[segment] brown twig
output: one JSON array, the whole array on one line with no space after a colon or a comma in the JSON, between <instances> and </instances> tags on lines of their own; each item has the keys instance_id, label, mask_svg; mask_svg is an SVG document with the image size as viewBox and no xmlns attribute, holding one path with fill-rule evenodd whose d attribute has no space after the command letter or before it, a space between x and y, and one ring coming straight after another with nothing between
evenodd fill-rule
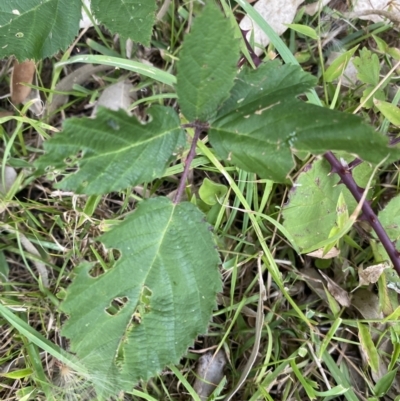
<instances>
[{"instance_id":1,"label":"brown twig","mask_svg":"<svg viewBox=\"0 0 400 401\"><path fill-rule=\"evenodd\" d=\"M204 123L197 121L193 122L195 123L185 124L185 127L195 127L195 133L193 137L191 147L188 155L186 159L185 164L184 170L180 180L178 188L175 196L173 202L175 204L179 203L182 197L185 188L188 175L190 170L190 166L196 154L196 145L201 133L209 127L208 123Z\"/></svg>"}]
</instances>

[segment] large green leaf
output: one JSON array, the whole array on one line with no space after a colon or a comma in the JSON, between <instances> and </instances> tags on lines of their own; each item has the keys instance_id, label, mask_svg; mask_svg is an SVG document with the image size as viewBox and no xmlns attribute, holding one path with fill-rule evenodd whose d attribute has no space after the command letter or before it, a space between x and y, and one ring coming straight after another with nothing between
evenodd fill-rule
<instances>
[{"instance_id":1,"label":"large green leaf","mask_svg":"<svg viewBox=\"0 0 400 401\"><path fill-rule=\"evenodd\" d=\"M229 100L223 105L216 118L211 124L211 129L209 133L210 141L219 156L230 161L246 171L255 172L263 178L268 178L282 183L294 164L292 157L292 151L305 151L320 155L328 150L337 151L345 151L356 154L365 160L377 164L390 153L393 160L397 159L400 151L388 148L387 139L365 124L356 116L320 107L300 101L294 97L312 87L315 81L298 66L289 65L281 66L276 62L268 62L255 70L244 69L233 87Z\"/></svg>"},{"instance_id":2,"label":"large green leaf","mask_svg":"<svg viewBox=\"0 0 400 401\"><path fill-rule=\"evenodd\" d=\"M330 171L330 166L328 162L324 160L318 160L304 170L299 176L289 194L289 198L283 209L284 226L290 233L299 247L303 249L310 248L322 241L328 239L330 231L334 227L337 216L336 211L337 204L340 193L342 192L350 215L358 205L349 191L343 184L337 185L339 178L336 174L328 175ZM353 175L356 182L362 189L366 186L372 172L372 168L366 163L363 163L353 169Z\"/></svg>"},{"instance_id":3,"label":"large green leaf","mask_svg":"<svg viewBox=\"0 0 400 401\"><path fill-rule=\"evenodd\" d=\"M59 50L64 50L73 40L77 34L81 15L81 0L2 0L0 4L0 59L10 55L15 55L19 60L30 59L41 59L51 56Z\"/></svg>"},{"instance_id":4,"label":"large green leaf","mask_svg":"<svg viewBox=\"0 0 400 401\"><path fill-rule=\"evenodd\" d=\"M91 8L96 18L114 33L117 33L124 38L130 38L149 47L152 28L155 22L156 0L91 0Z\"/></svg>"},{"instance_id":5,"label":"large green leaf","mask_svg":"<svg viewBox=\"0 0 400 401\"><path fill-rule=\"evenodd\" d=\"M66 120L63 131L44 143L44 147L47 153L36 162L36 166L40 168L52 166L57 169L74 168L79 167L76 172L68 175L57 187L72 190L78 193L93 194L101 194L113 191L118 191L145 181L150 181L161 176L168 164L174 151L185 143L185 136L180 126L179 118L173 109L161 106L154 106L147 111L151 117L151 121L144 125L134 117L129 117L124 110L114 111L103 108L99 110L96 119L86 118L73 118Z\"/></svg>"},{"instance_id":6,"label":"large green leaf","mask_svg":"<svg viewBox=\"0 0 400 401\"><path fill-rule=\"evenodd\" d=\"M130 390L140 378L146 380L161 370L166 364L177 363L198 334L205 332L215 305L215 295L222 288L218 268L219 259L211 233L202 213L191 203L186 202L175 205L166 198L156 198L141 202L136 211L129 216L117 227L99 238L109 248L118 248L122 254L116 265L99 277L89 275L90 266L86 264L78 268L77 276L68 289L67 297L61 306L62 310L71 316L63 328L62 334L71 339L71 351L75 352L92 376L107 379L107 386ZM124 304L118 312L118 300ZM113 311L109 308L113 303L117 308ZM109 379L114 379L115 383L109 383Z\"/></svg>"},{"instance_id":7,"label":"large green leaf","mask_svg":"<svg viewBox=\"0 0 400 401\"><path fill-rule=\"evenodd\" d=\"M177 92L182 113L190 121L198 120L206 121L215 115L217 108L229 95L229 91L233 85L237 69L236 64L239 57L239 42L234 36L234 30L228 19L224 17L214 3L210 1L205 7L201 15L195 19L191 32L185 37L182 50L179 55L177 79Z\"/></svg>"}]
</instances>

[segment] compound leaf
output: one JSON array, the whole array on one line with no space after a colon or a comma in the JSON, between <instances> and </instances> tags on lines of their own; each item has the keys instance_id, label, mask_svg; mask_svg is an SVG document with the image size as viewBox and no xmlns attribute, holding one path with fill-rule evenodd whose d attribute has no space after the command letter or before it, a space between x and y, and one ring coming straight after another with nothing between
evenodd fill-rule
<instances>
[{"instance_id":1,"label":"compound leaf","mask_svg":"<svg viewBox=\"0 0 400 401\"><path fill-rule=\"evenodd\" d=\"M356 116L320 107L300 101L294 97L312 87L315 80L297 66L289 65L280 66L278 62L267 62L256 70L243 69L231 91L231 96L221 108L211 126L209 134L210 141L220 158L229 160L244 170L256 173L261 177L271 179L277 182L284 182L288 173L294 165L292 152L303 151L319 154L329 151L344 151L356 154L365 160L377 164L389 154L394 159L398 159L398 149L388 147L386 138L365 124Z\"/></svg>"},{"instance_id":2,"label":"compound leaf","mask_svg":"<svg viewBox=\"0 0 400 401\"><path fill-rule=\"evenodd\" d=\"M239 42L235 37L235 32L228 19L223 16L221 12L213 2L208 2L201 15L196 18L191 31L185 38L179 57L177 79L177 92L180 103L181 110L187 120L192 121L197 120L206 121L216 113L217 108L229 95L229 91L233 85L237 69L236 64L239 57Z\"/></svg>"},{"instance_id":3,"label":"compound leaf","mask_svg":"<svg viewBox=\"0 0 400 401\"><path fill-rule=\"evenodd\" d=\"M114 267L97 277L89 276L90 264L80 266L75 279L68 289L67 297L60 308L71 316L63 328L62 334L71 339L71 350L76 353L87 370L97 377L113 377L120 389L131 389L140 379L147 380L168 364L177 363L198 334L205 332L215 305L216 293L222 288L218 268L219 259L211 233L202 213L189 202L174 204L168 199L160 197L141 202L136 210L118 226L99 239L109 248L118 248L122 254Z\"/></svg>"},{"instance_id":4,"label":"compound leaf","mask_svg":"<svg viewBox=\"0 0 400 401\"><path fill-rule=\"evenodd\" d=\"M44 143L44 147L47 153L36 162L36 166L40 168L51 166L57 169L74 168L79 166L76 172L68 175L57 187L72 190L78 193L93 194L101 194L113 191L118 191L145 181L150 181L161 176L168 164L174 151L185 143L185 136L180 126L179 118L172 108L160 106L154 106L148 112L152 119L146 124L140 122L134 117L129 117L124 110L114 111L103 108L99 109L96 119L86 118L73 118L66 120L63 131Z\"/></svg>"},{"instance_id":5,"label":"compound leaf","mask_svg":"<svg viewBox=\"0 0 400 401\"><path fill-rule=\"evenodd\" d=\"M77 34L79 27L79 21L81 17L81 0L9 0L0 2L0 59L14 54L19 61L27 59L43 59L51 56L59 50L64 50L73 40Z\"/></svg>"},{"instance_id":6,"label":"compound leaf","mask_svg":"<svg viewBox=\"0 0 400 401\"><path fill-rule=\"evenodd\" d=\"M155 23L155 14L157 5L155 0L91 0L91 9L96 18L114 33L117 33L126 39L130 38L134 41L139 42L149 47L153 24Z\"/></svg>"},{"instance_id":7,"label":"compound leaf","mask_svg":"<svg viewBox=\"0 0 400 401\"><path fill-rule=\"evenodd\" d=\"M330 171L330 166L328 162L324 160L318 160L311 165L306 167L302 173L298 177L294 186L289 193L289 199L283 209L284 226L290 233L293 237L297 245L302 249L308 249L314 246L323 240L328 239L330 231L335 225L337 214L336 208L340 194L342 193L347 206L349 215L355 210L357 203L349 191L343 184L337 185L339 178L336 174L328 175ZM352 173L357 184L364 189L373 171L367 163L363 163L353 169Z\"/></svg>"}]
</instances>

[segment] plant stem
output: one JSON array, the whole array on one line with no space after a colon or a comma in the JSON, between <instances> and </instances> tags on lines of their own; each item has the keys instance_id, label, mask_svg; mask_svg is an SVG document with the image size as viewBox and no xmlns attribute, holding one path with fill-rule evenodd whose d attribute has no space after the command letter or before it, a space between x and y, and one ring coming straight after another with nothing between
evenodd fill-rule
<instances>
[{"instance_id":1,"label":"plant stem","mask_svg":"<svg viewBox=\"0 0 400 401\"><path fill-rule=\"evenodd\" d=\"M183 192L185 189L186 183L190 169L190 165L194 158L196 153L196 145L201 133L205 127L201 124L195 124L195 132L192 141L191 147L185 162L185 166L179 184L176 194L173 201L174 204L178 204L182 198Z\"/></svg>"},{"instance_id":2,"label":"plant stem","mask_svg":"<svg viewBox=\"0 0 400 401\"><path fill-rule=\"evenodd\" d=\"M369 202L364 202L362 206L363 216L369 223L377 235L392 262L395 269L400 277L400 252L395 247L394 242L391 241L372 208ZM331 151L324 154L325 159L330 163L333 172L339 175L343 184L345 184L357 202L360 201L364 191L357 185L350 170L343 166L334 155Z\"/></svg>"}]
</instances>

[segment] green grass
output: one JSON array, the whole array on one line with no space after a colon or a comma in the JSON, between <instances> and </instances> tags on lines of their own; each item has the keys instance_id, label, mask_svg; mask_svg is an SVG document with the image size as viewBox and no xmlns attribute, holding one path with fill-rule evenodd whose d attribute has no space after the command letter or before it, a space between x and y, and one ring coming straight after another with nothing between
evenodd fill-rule
<instances>
[{"instance_id":1,"label":"green grass","mask_svg":"<svg viewBox=\"0 0 400 401\"><path fill-rule=\"evenodd\" d=\"M119 396L121 400L176 400L199 399L193 388L197 359L207 350L223 349L227 356L225 387L217 388L214 396L223 398L235 389L232 400L296 400L315 399L372 400L387 383L394 388L374 399L399 399L398 379L391 384L386 371L392 372L399 367L400 340L396 297L381 286L371 284L367 306L362 292L354 292L351 308L342 307L332 295L332 291L317 271L315 259L298 255L290 235L282 230L280 211L287 198L288 188L220 163L208 146L205 137L198 147L187 197L196 197L204 177L228 185L228 191L216 213L214 229L222 260L221 271L224 287L207 334L199 338L178 366L169 366L158 376ZM136 202L153 194L173 196L188 151L182 152L181 160L169 168L162 179L130 190L101 197L88 197L55 190L54 183L60 180L60 175L37 176L31 164L42 151L42 141L60 128L64 117L84 115L90 98L98 95L106 83L124 77L139 85L139 98L132 105L133 112L143 118L145 105L160 103L176 107L175 95L169 86L174 82L175 62L183 36L183 23L191 20L192 6L175 2L155 29L155 46L162 50L160 55L137 47L128 69L119 43L99 30L90 29L74 47L87 54L72 57L68 51L61 58L41 63L42 83L39 88L44 96L52 97L62 74L70 72L73 63L83 60L102 62L106 59L121 68L102 79L87 83L90 96L71 97L54 116L34 118L24 109L14 116L0 117L0 133L3 144L2 175L6 165L15 167L19 174L16 184L0 197L1 222L0 257L0 309L3 316L0 320L0 400L93 400L91 380L111 386L111 378L92 377L68 352L68 342L59 334L66 317L56 309L73 277L73 269L83 261L91 261L107 269L119 255L103 247L96 238L135 208ZM317 89L307 95L310 102L332 104L338 109L355 110L360 104L360 89L337 88L337 83L327 83L321 70L330 49L311 39L292 32L276 38L260 20L260 25L271 37L270 51L276 50L285 62L297 63L290 48L310 52L310 59L301 66L321 78ZM357 267L371 265L373 251L356 226L348 235L358 246L340 242L341 254L322 270L350 295L358 286ZM354 28L349 25L341 32L339 44L347 50L356 45L371 47L373 32L389 44L395 41L388 25L354 21ZM374 205L380 205L399 190L398 166L388 166L380 175L374 190ZM360 114L378 129L395 135L399 132L374 109L361 109ZM144 60L154 63L156 68L145 66L151 79L139 84L136 72ZM377 52L386 72L397 62L389 55ZM320 20L302 15L297 22L312 25L318 32ZM10 78L3 67L0 84L6 93ZM393 313L384 323L382 299L393 302L385 308ZM244 11L259 18L245 0L238 0ZM298 167L292 174L292 181L307 162L298 160ZM380 357L382 366L376 372L373 360ZM13 108L3 99L0 106L7 110ZM260 291L265 285L265 299L260 304ZM367 331L360 338L360 323ZM121 59L109 59L118 53Z\"/></svg>"}]
</instances>

